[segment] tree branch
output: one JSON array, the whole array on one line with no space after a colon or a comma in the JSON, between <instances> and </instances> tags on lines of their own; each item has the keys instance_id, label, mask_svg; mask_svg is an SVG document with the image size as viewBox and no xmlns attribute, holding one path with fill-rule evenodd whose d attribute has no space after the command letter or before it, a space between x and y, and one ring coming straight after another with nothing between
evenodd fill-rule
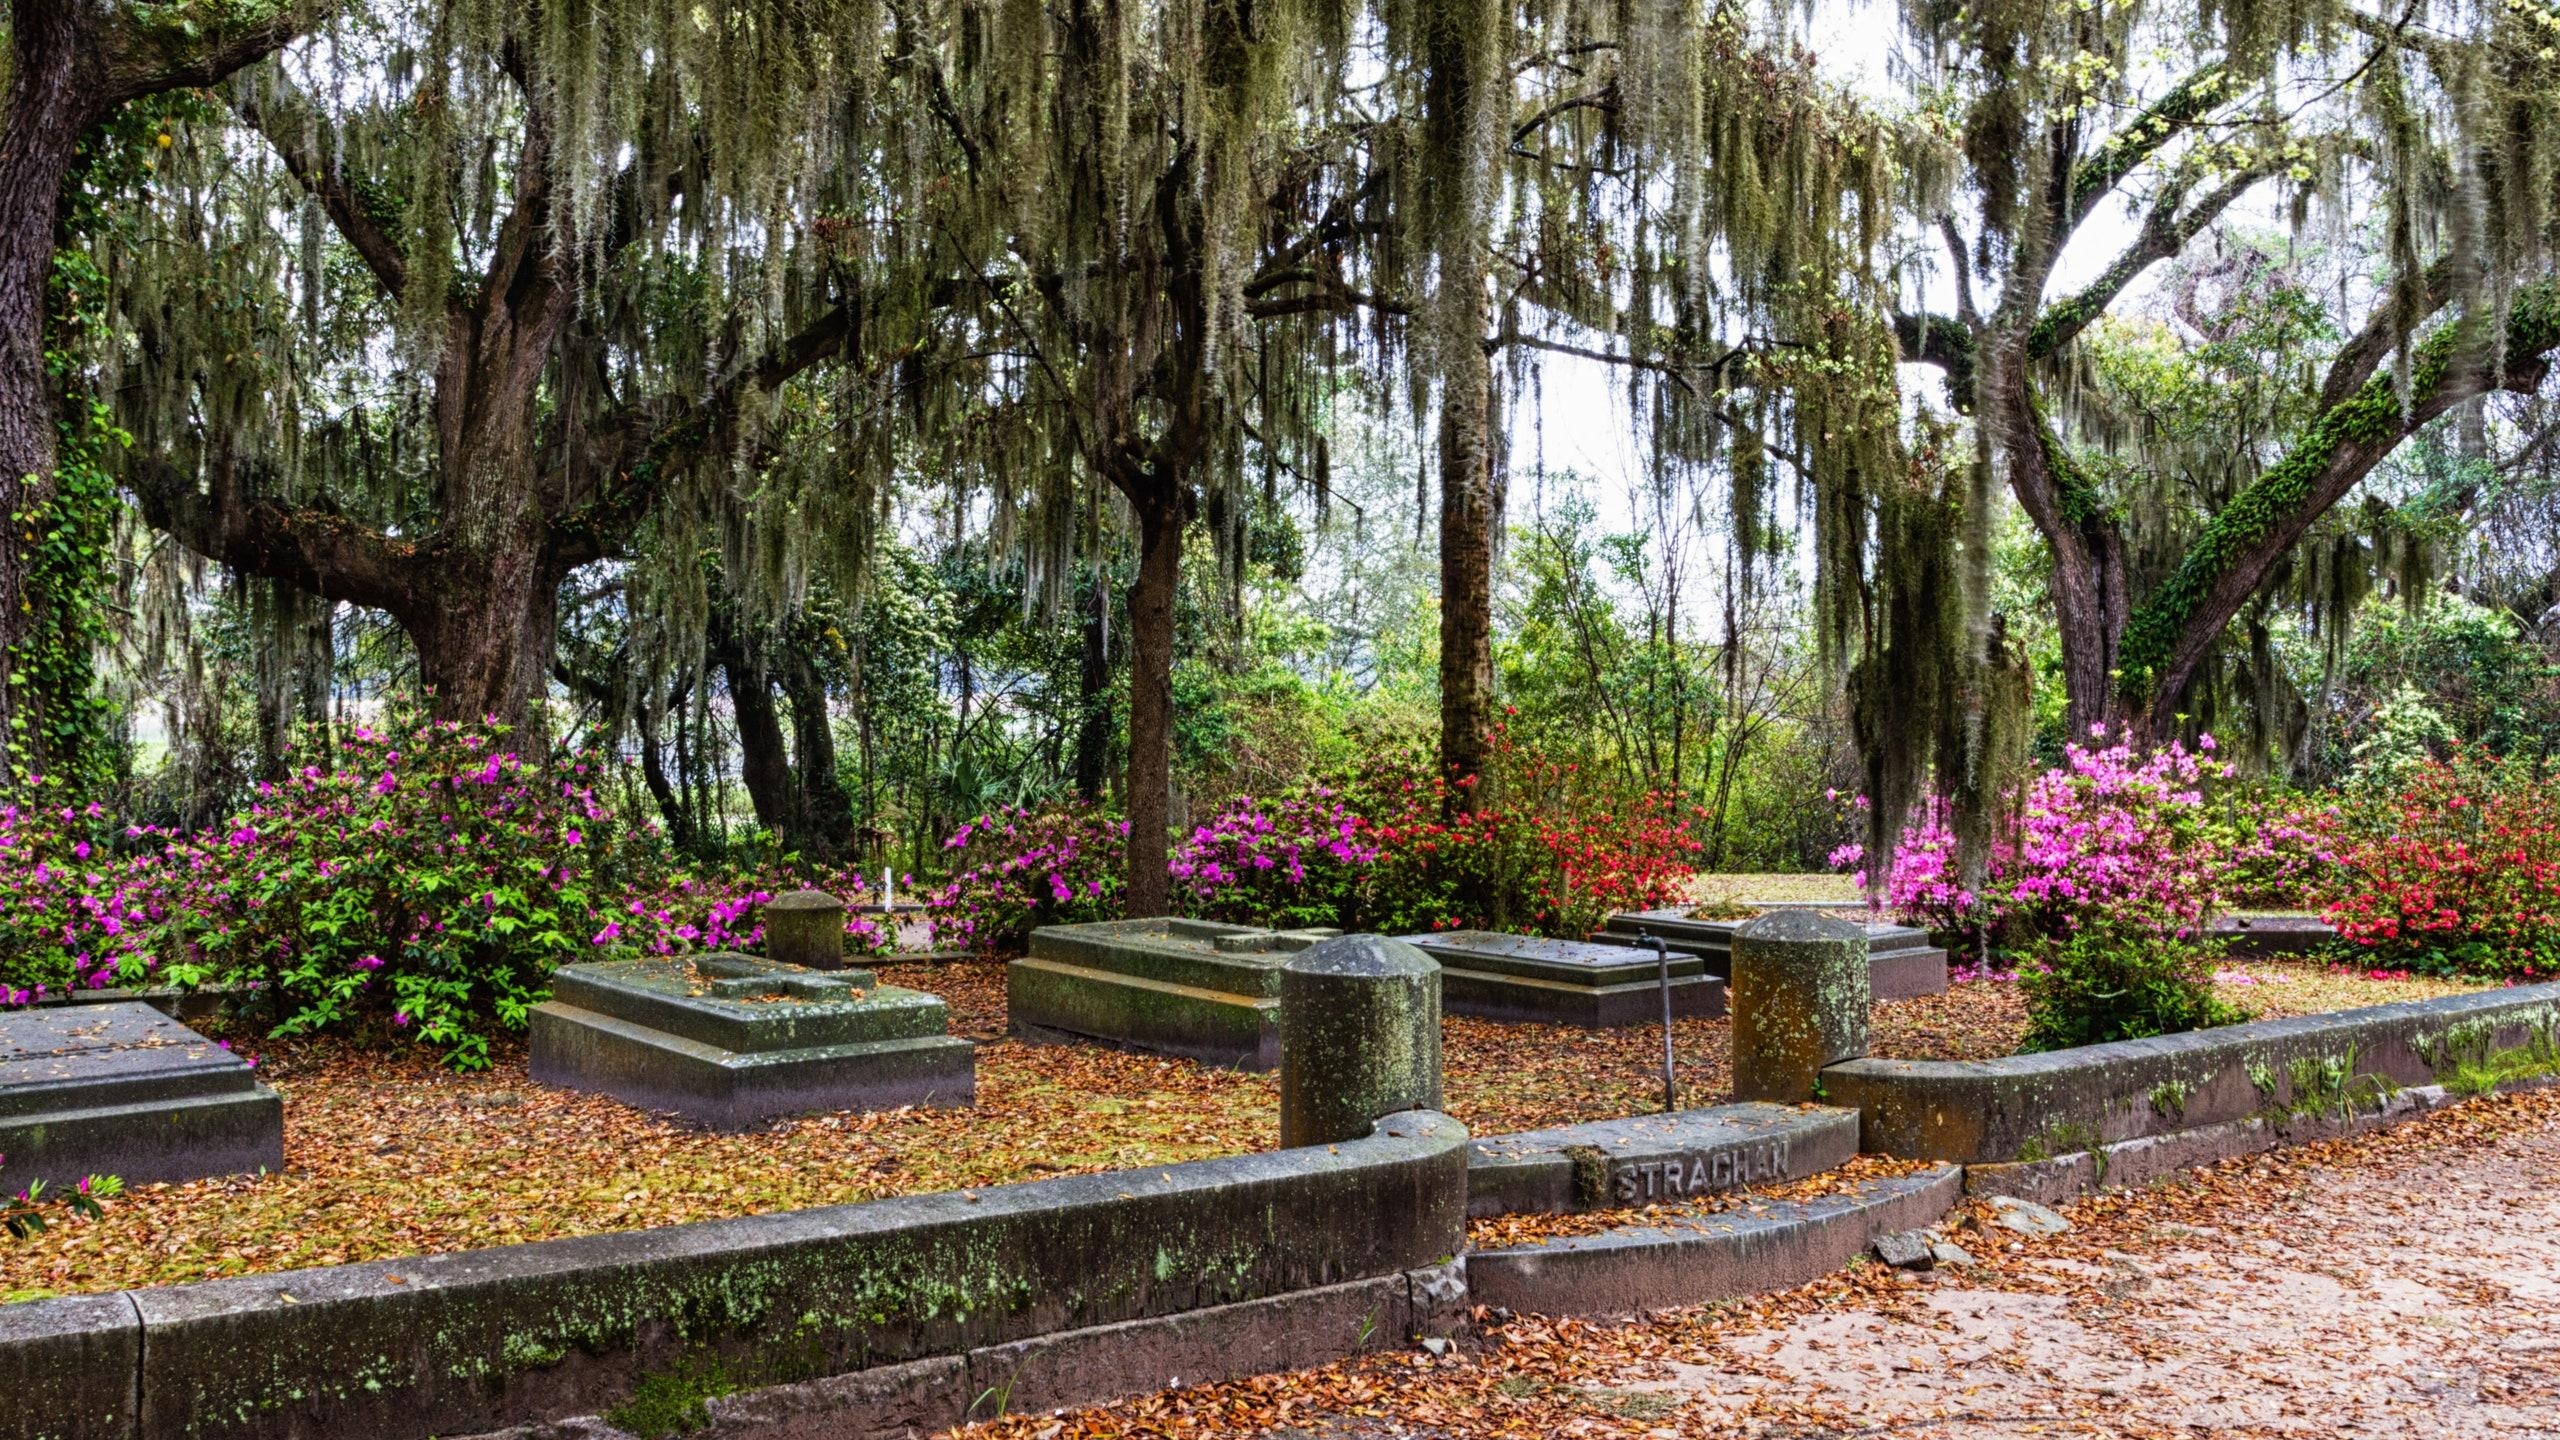
<instances>
[{"instance_id":1,"label":"tree branch","mask_svg":"<svg viewBox=\"0 0 2560 1440\"><path fill-rule=\"evenodd\" d=\"M1959 411L1969 412L1973 408L1976 355L1973 330L1961 320L1934 314L1897 313L1893 318L1898 349L1904 362L1934 365L1945 374L1951 399Z\"/></svg>"},{"instance_id":2,"label":"tree branch","mask_svg":"<svg viewBox=\"0 0 2560 1440\"><path fill-rule=\"evenodd\" d=\"M2269 160L2236 172L2220 186L2181 214L2184 187L2174 187L2153 206L2136 238L2100 276L2074 295L2045 309L2028 336L2028 355L2039 361L2059 352L2111 305L2127 285L2153 265L2173 258L2254 185L2275 173L2275 163Z\"/></svg>"},{"instance_id":3,"label":"tree branch","mask_svg":"<svg viewBox=\"0 0 2560 1440\"><path fill-rule=\"evenodd\" d=\"M2100 201L2142 163L2207 114L2226 97L2226 71L2218 61L2205 66L2179 82L2139 113L2122 129L2102 143L2094 154L2073 167L2059 242L2084 222Z\"/></svg>"},{"instance_id":4,"label":"tree branch","mask_svg":"<svg viewBox=\"0 0 2560 1440\"><path fill-rule=\"evenodd\" d=\"M337 9L335 0L293 0L260 19L235 20L223 13L231 7L186 7L183 15L176 6L148 6L140 16L120 6L121 22L110 25L102 38L108 92L100 98L99 113L104 114L129 101L165 91L213 86L288 44Z\"/></svg>"},{"instance_id":5,"label":"tree branch","mask_svg":"<svg viewBox=\"0 0 2560 1440\"><path fill-rule=\"evenodd\" d=\"M563 511L551 524L550 558L561 571L616 554L630 530L653 502L663 477L696 460L733 419L747 394L773 390L859 341L861 315L857 299L835 305L752 363L737 367L703 397L671 417L646 427L633 442L631 460L610 467L611 478L592 499Z\"/></svg>"},{"instance_id":6,"label":"tree branch","mask_svg":"<svg viewBox=\"0 0 2560 1440\"><path fill-rule=\"evenodd\" d=\"M401 221L397 212L369 183L349 180L331 145L312 146L306 123L311 113L308 105L281 77L270 75L225 85L224 93L233 110L267 139L298 183L318 200L333 224L387 292L396 297L406 285L407 258L395 235ZM268 91L284 92L290 101L280 109L261 98Z\"/></svg>"},{"instance_id":7,"label":"tree branch","mask_svg":"<svg viewBox=\"0 0 2560 1440\"><path fill-rule=\"evenodd\" d=\"M411 572L435 574L436 567L419 559L420 546L394 539L333 512L289 505L245 492L233 463L223 460L210 467L210 489L200 489L192 476L164 459L149 458L129 466L124 482L136 497L146 520L195 552L235 570L285 582L320 596L402 615L413 609L418 597Z\"/></svg>"},{"instance_id":8,"label":"tree branch","mask_svg":"<svg viewBox=\"0 0 2560 1440\"><path fill-rule=\"evenodd\" d=\"M2326 410L2289 452L2212 518L2169 580L2130 618L2121 655L2121 680L2128 694L2146 703L2156 728L2166 720L2225 628L2317 518L2336 505L2408 436L2462 403L2497 389L2530 393L2548 375L2554 352L2560 352L2560 281L2543 280L2512 297L2502 334L2484 316L2467 317L2441 327L2419 346L2412 363L2406 402L2390 376L2371 375L2349 399Z\"/></svg>"},{"instance_id":9,"label":"tree branch","mask_svg":"<svg viewBox=\"0 0 2560 1440\"><path fill-rule=\"evenodd\" d=\"M2367 383L2386 357L2396 352L2415 328L2451 303L2462 265L2449 255L2436 261L2412 284L2406 275L2396 277L2391 291L2360 330L2336 355L2321 388L2318 409L2322 414L2343 404Z\"/></svg>"}]
</instances>

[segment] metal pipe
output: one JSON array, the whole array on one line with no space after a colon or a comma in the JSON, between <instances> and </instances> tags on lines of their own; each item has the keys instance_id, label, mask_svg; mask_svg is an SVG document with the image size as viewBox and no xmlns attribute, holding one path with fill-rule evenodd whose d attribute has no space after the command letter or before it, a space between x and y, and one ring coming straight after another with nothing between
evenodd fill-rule
<instances>
[{"instance_id":1,"label":"metal pipe","mask_svg":"<svg viewBox=\"0 0 2560 1440\"><path fill-rule=\"evenodd\" d=\"M1653 948L1657 961L1662 1012L1662 1035L1663 1047L1662 1070L1664 1105L1665 1113L1676 1112L1679 1108L1676 1084L1672 992L1666 945L1661 936L1647 934L1642 937Z\"/></svg>"}]
</instances>

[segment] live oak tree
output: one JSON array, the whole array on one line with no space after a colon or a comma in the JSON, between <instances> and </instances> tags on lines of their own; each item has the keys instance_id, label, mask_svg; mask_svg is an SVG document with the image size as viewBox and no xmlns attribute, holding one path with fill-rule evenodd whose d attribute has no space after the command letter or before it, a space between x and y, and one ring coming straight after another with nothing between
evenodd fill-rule
<instances>
[{"instance_id":1,"label":"live oak tree","mask_svg":"<svg viewBox=\"0 0 2560 1440\"><path fill-rule=\"evenodd\" d=\"M1938 120L1961 160L1959 185L1916 198L1919 229L1943 245L1939 309L1907 308L1894 322L1906 357L1939 368L1957 408L1973 415L1978 478L2007 485L2049 546L2071 728L2166 741L2195 707L2232 623L2286 573L2300 541L2411 437L2491 396L2533 393L2560 347L2560 296L2551 267L2560 115L2560 14L2538 0L2434 9L2320 0L2175 12L2141 3L2059 6L1998 1L1908 6L1909 39L1943 98ZM2375 263L2338 287L2338 343L2285 433L2228 436L2243 473L2222 502L2189 521L2188 456L2146 453L2141 428L2106 424L2106 396L2085 362L2085 337L2145 279L2251 207ZM2105 217L2131 217L2083 284L2058 284L2069 248L2106 243ZM1956 663L1982 664L1980 605ZM1962 566L1976 596L1988 548L1977 539ZM1970 510L1987 512L1989 491L1976 489Z\"/></svg>"},{"instance_id":2,"label":"live oak tree","mask_svg":"<svg viewBox=\"0 0 2560 1440\"><path fill-rule=\"evenodd\" d=\"M274 52L322 13L318 5L228 0L170 4L117 3L113 0L18 0L7 12L6 79L0 81L0 511L10 522L0 550L0 721L17 771L81 763L100 738L89 720L97 590L103 583L104 488L90 483L108 445L83 378L84 323L96 315L94 266L75 246L77 173L100 162L101 151L140 139L104 133L128 105L212 83Z\"/></svg>"},{"instance_id":3,"label":"live oak tree","mask_svg":"<svg viewBox=\"0 0 2560 1440\"><path fill-rule=\"evenodd\" d=\"M357 10L282 60L231 77L219 93L236 126L202 126L171 160L180 174L111 274L127 352L119 355L120 419L136 440L126 477L151 521L231 569L391 614L410 637L439 715L527 725L550 678L560 583L581 566L623 554L678 480L752 454L777 392L860 337L868 260L857 218L878 197L834 187L833 142L865 104L883 43L882 17L865 7L724 6L713 21L651 5L492 2Z\"/></svg>"}]
</instances>

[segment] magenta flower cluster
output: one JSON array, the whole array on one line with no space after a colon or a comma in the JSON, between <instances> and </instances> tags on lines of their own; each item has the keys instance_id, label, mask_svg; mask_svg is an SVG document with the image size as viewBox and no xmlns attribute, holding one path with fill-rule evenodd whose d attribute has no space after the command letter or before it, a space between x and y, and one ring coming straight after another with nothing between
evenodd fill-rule
<instances>
[{"instance_id":1,"label":"magenta flower cluster","mask_svg":"<svg viewBox=\"0 0 2560 1440\"><path fill-rule=\"evenodd\" d=\"M2016 814L1991 849L1980 894L1962 884L1958 844L1945 800L1932 796L1913 816L1897 846L1882 898L1899 919L1938 930L1992 935L2010 943L2071 934L2092 921L2165 938L2188 938L2224 903L2234 858L2213 828L2204 787L2235 772L2215 757L2216 741L2206 733L2192 752L2179 743L2141 754L2125 743L2066 747L2064 763L2036 775L2018 796ZM1850 844L1833 853L1834 865L1856 864L1862 848Z\"/></svg>"},{"instance_id":2,"label":"magenta flower cluster","mask_svg":"<svg viewBox=\"0 0 2560 1440\"><path fill-rule=\"evenodd\" d=\"M101 807L31 804L0 815L0 1002L27 1005L70 986L219 983L254 990L275 1034L371 1029L435 1047L456 1066L485 1064L492 1034L521 1028L561 962L756 944L759 907L788 877L682 867L652 827L619 822L595 790L605 762L587 753L536 759L508 750L504 733L439 722L353 730L319 763L257 787L249 807L222 825L191 836L138 827L111 834ZM857 914L847 924L854 949L883 948L875 921ZM859 879L848 874L832 880L858 903Z\"/></svg>"},{"instance_id":3,"label":"magenta flower cluster","mask_svg":"<svg viewBox=\"0 0 2560 1440\"><path fill-rule=\"evenodd\" d=\"M1191 913L1202 917L1287 925L1334 925L1349 907L1363 872L1381 853L1362 820L1331 789L1315 786L1276 801L1245 797L1231 799L1175 849L1168 864L1177 892L1188 898Z\"/></svg>"},{"instance_id":4,"label":"magenta flower cluster","mask_svg":"<svg viewBox=\"0 0 2560 1440\"><path fill-rule=\"evenodd\" d=\"M1069 805L1038 809L1014 807L975 817L949 836L944 847L952 863L951 877L931 898L937 944L993 952L1019 947L1034 927L1115 918L1125 883L1128 823L1091 806Z\"/></svg>"}]
</instances>

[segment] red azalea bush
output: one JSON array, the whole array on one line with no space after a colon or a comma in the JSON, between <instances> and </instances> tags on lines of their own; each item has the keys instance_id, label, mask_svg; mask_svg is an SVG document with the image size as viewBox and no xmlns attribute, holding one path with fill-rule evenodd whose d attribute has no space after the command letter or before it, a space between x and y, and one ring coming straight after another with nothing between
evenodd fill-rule
<instances>
[{"instance_id":1,"label":"red azalea bush","mask_svg":"<svg viewBox=\"0 0 2560 1440\"><path fill-rule=\"evenodd\" d=\"M1660 792L1617 793L1571 765L1523 754L1500 729L1493 736L1491 794L1469 793L1469 808L1451 808L1452 792L1478 792L1475 778L1441 779L1419 755L1387 757L1351 788L1380 853L1364 892L1360 924L1387 934L1486 927L1563 938L1585 937L1613 911L1655 908L1680 899L1702 846L1692 830L1694 815Z\"/></svg>"},{"instance_id":2,"label":"red azalea bush","mask_svg":"<svg viewBox=\"0 0 2560 1440\"><path fill-rule=\"evenodd\" d=\"M1125 885L1128 824L1093 806L1063 805L1037 809L1018 807L982 815L962 825L943 845L953 864L952 876L932 897L935 935L939 943L988 952L1018 949L1037 926L1117 918Z\"/></svg>"},{"instance_id":3,"label":"red azalea bush","mask_svg":"<svg viewBox=\"0 0 2560 1440\"><path fill-rule=\"evenodd\" d=\"M2411 765L2388 792L2350 796L2330 824L2338 878L2327 916L2346 939L2372 952L2377 962L2414 971L2533 978L2560 973L2560 797L2548 762L2466 747L2445 758Z\"/></svg>"}]
</instances>

